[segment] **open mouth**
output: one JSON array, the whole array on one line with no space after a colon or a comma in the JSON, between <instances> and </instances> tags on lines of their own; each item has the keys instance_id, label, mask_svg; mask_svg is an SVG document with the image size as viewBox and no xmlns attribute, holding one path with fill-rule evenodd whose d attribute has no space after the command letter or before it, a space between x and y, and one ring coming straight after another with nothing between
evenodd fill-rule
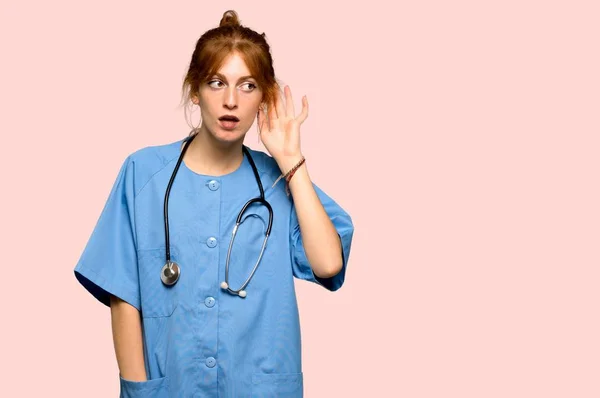
<instances>
[{"instance_id":1,"label":"open mouth","mask_svg":"<svg viewBox=\"0 0 600 398\"><path fill-rule=\"evenodd\" d=\"M239 124L239 120L240 119L235 116L231 115L224 115L219 118L219 121L221 125L224 129L231 130L235 129L235 127Z\"/></svg>"}]
</instances>

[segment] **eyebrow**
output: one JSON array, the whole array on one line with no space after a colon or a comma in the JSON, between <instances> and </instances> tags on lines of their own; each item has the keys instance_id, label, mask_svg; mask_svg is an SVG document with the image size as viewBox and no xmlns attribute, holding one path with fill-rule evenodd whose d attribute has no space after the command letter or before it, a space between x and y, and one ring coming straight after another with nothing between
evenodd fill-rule
<instances>
[{"instance_id":1,"label":"eyebrow","mask_svg":"<svg viewBox=\"0 0 600 398\"><path fill-rule=\"evenodd\" d=\"M245 75L247 76L243 76L238 79L238 82L243 80L250 79L256 79L251 75ZM222 79L226 81L227 81L226 77L220 73L218 72L217 72L213 75L217 76Z\"/></svg>"}]
</instances>

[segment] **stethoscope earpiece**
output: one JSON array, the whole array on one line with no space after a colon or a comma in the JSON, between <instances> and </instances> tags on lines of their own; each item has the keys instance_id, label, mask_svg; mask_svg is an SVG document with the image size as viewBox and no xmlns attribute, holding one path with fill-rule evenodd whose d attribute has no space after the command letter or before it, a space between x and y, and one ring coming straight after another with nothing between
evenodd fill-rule
<instances>
[{"instance_id":1,"label":"stethoscope earpiece","mask_svg":"<svg viewBox=\"0 0 600 398\"><path fill-rule=\"evenodd\" d=\"M236 294L242 298L244 298L247 296L247 292L244 290L234 291L236 290L229 289L229 286L227 282L225 281L223 281L220 286L224 290L226 290L232 294Z\"/></svg>"}]
</instances>

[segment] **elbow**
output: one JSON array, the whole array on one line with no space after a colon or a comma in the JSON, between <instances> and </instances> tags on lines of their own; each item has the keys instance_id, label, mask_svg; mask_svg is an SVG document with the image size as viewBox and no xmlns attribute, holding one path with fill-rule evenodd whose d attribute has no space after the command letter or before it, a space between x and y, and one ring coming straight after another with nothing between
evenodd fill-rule
<instances>
[{"instance_id":1,"label":"elbow","mask_svg":"<svg viewBox=\"0 0 600 398\"><path fill-rule=\"evenodd\" d=\"M329 264L321 269L325 271L320 272L317 276L321 278L331 278L339 274L342 269L343 265L341 262L337 262L333 264Z\"/></svg>"},{"instance_id":2,"label":"elbow","mask_svg":"<svg viewBox=\"0 0 600 398\"><path fill-rule=\"evenodd\" d=\"M330 253L327 258L323 258L318 262L316 264L311 262L309 258L309 260L313 272L317 277L325 279L334 277L340 273L344 265L344 257L342 243L341 238L338 234L339 242L339 246L334 253Z\"/></svg>"},{"instance_id":3,"label":"elbow","mask_svg":"<svg viewBox=\"0 0 600 398\"><path fill-rule=\"evenodd\" d=\"M326 278L331 278L339 274L343 267L343 252L341 246L341 237L340 239L340 251L336 254L335 258L330 261L321 268L321 269L325 271L324 275L319 277Z\"/></svg>"}]
</instances>

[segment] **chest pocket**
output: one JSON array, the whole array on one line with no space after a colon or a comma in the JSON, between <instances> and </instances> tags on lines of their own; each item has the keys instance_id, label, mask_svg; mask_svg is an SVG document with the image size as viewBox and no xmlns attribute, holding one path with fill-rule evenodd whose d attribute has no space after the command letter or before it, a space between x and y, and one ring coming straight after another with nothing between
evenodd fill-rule
<instances>
[{"instance_id":1,"label":"chest pocket","mask_svg":"<svg viewBox=\"0 0 600 398\"><path fill-rule=\"evenodd\" d=\"M162 268L166 260L164 247L160 248L140 250L138 252L138 260L141 300L141 313L143 318L160 317L167 317L172 315L179 303L179 294L181 279L173 286L168 286L163 283L160 277ZM171 248L171 260L179 264L179 257L177 249Z\"/></svg>"}]
</instances>

